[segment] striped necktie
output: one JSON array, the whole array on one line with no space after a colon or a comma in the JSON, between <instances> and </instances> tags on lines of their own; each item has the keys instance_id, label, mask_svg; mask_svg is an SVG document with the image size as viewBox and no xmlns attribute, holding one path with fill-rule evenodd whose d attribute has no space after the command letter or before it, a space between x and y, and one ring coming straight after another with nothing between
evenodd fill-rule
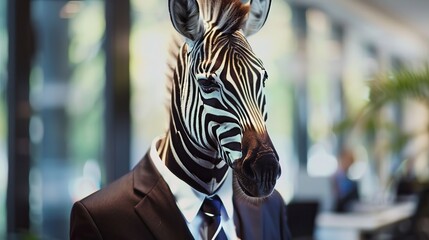
<instances>
[{"instance_id":1,"label":"striped necktie","mask_svg":"<svg viewBox=\"0 0 429 240\"><path fill-rule=\"evenodd\" d=\"M221 201L217 195L216 195L212 197L206 197L204 201L201 209L204 214L204 218L207 225L207 239L210 240L214 239L215 240L227 240L226 234L225 233L221 225L221 210L222 206L223 206Z\"/></svg>"}]
</instances>

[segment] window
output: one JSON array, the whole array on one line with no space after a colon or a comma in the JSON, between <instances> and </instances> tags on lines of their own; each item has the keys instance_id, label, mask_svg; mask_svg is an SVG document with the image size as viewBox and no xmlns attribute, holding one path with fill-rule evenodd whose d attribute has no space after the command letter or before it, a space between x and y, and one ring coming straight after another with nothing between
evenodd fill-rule
<instances>
[{"instance_id":1,"label":"window","mask_svg":"<svg viewBox=\"0 0 429 240\"><path fill-rule=\"evenodd\" d=\"M103 45L105 28L104 1L93 1L32 1L31 13L37 41L36 53L30 79L30 101L34 111L30 121L30 136L32 144L31 154L32 162L30 173L30 216L32 232L44 238L67 239L71 204L99 189L104 177L103 165L101 161L103 150L103 123L105 68L105 59Z\"/></svg>"},{"instance_id":2,"label":"window","mask_svg":"<svg viewBox=\"0 0 429 240\"><path fill-rule=\"evenodd\" d=\"M166 78L169 45L172 39L173 28L170 21L167 5L163 2L156 0L131 0L131 14L132 20L130 40L131 109L132 125L132 130L131 165L134 165L141 159L148 149L154 137L163 135L167 129L168 121L167 98Z\"/></svg>"},{"instance_id":3,"label":"window","mask_svg":"<svg viewBox=\"0 0 429 240\"><path fill-rule=\"evenodd\" d=\"M341 43L333 39L333 33L332 24L329 18L324 12L314 9L310 9L306 11L307 25L307 39L308 79L307 83L308 89L308 130L310 145L308 152L307 169L309 176L327 177L331 175L336 171L337 165L336 154L337 140L333 130L334 121L339 118L341 107L340 95L338 91L340 85L341 73L333 67L339 65L341 53Z\"/></svg>"},{"instance_id":4,"label":"window","mask_svg":"<svg viewBox=\"0 0 429 240\"><path fill-rule=\"evenodd\" d=\"M7 1L0 1L0 238L5 238L6 226L6 203L7 181L8 160L7 155L7 113L6 92L7 70L8 48L8 39L6 22L7 18L6 9L6 5Z\"/></svg>"}]
</instances>

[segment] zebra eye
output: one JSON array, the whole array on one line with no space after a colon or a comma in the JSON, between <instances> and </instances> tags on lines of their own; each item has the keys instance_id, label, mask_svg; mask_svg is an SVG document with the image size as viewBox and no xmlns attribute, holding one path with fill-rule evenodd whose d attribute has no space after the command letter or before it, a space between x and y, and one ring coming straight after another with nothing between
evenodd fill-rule
<instances>
[{"instance_id":1,"label":"zebra eye","mask_svg":"<svg viewBox=\"0 0 429 240\"><path fill-rule=\"evenodd\" d=\"M208 77L210 78L202 78L198 79L198 83L202 90L206 93L210 93L214 91L219 89L219 85L218 85L213 77Z\"/></svg>"}]
</instances>

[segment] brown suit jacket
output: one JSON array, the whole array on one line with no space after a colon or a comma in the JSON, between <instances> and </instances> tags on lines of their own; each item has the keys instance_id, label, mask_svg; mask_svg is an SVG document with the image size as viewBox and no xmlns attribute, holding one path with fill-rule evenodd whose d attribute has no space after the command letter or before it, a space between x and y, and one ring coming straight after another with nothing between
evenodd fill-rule
<instances>
[{"instance_id":1,"label":"brown suit jacket","mask_svg":"<svg viewBox=\"0 0 429 240\"><path fill-rule=\"evenodd\" d=\"M168 186L154 166L149 154L147 154L133 170L105 188L74 204L71 213L70 239L158 239L162 240L181 239L193 239L191 234ZM240 239L291 239L288 231L286 217L286 207L279 193L275 191L268 199L258 206L248 203L241 199L234 197L234 222L236 227L237 235Z\"/></svg>"}]
</instances>

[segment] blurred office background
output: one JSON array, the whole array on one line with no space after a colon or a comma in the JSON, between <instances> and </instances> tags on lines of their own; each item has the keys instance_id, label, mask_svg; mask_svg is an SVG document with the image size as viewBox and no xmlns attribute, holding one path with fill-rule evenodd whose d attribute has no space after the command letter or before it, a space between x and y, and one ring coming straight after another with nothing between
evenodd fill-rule
<instances>
[{"instance_id":1,"label":"blurred office background","mask_svg":"<svg viewBox=\"0 0 429 240\"><path fill-rule=\"evenodd\" d=\"M68 239L70 209L73 203L111 182L132 168L146 152L153 138L165 132L168 121L166 79L168 51L173 31L168 14L167 1L144 0L102 1L0 0L0 239L19 237L31 239ZM395 215L383 215L390 224L381 225L375 215L364 215L358 222L375 222L373 227L357 227L359 234L353 236L353 226L335 225L337 221L350 222L352 211L375 212L380 213L395 207L402 200L398 197L399 179L410 179L411 186L424 186L429 180L429 165L428 106L409 99L385 106L376 112L377 121L410 133L423 132L414 139L395 149L395 136L389 128L378 125L370 130L353 126L345 129L338 126L347 119L358 120L362 108L370 102L369 81L379 81L379 74L388 75L403 68L418 69L427 66L429 58L429 0L371 0L349 1L331 0L273 0L270 15L264 28L249 40L255 52L263 61L269 73L267 85L268 129L281 158L283 173L276 186L290 207L290 223L297 238L308 239L363 239L391 239L398 225L415 216L422 187L411 187L407 193L415 205L401 205L401 211L410 213L397 219ZM340 213L335 213L337 201L335 177L343 165L340 156L346 151L355 159L346 169L346 180L355 183L358 203Z\"/></svg>"}]
</instances>

